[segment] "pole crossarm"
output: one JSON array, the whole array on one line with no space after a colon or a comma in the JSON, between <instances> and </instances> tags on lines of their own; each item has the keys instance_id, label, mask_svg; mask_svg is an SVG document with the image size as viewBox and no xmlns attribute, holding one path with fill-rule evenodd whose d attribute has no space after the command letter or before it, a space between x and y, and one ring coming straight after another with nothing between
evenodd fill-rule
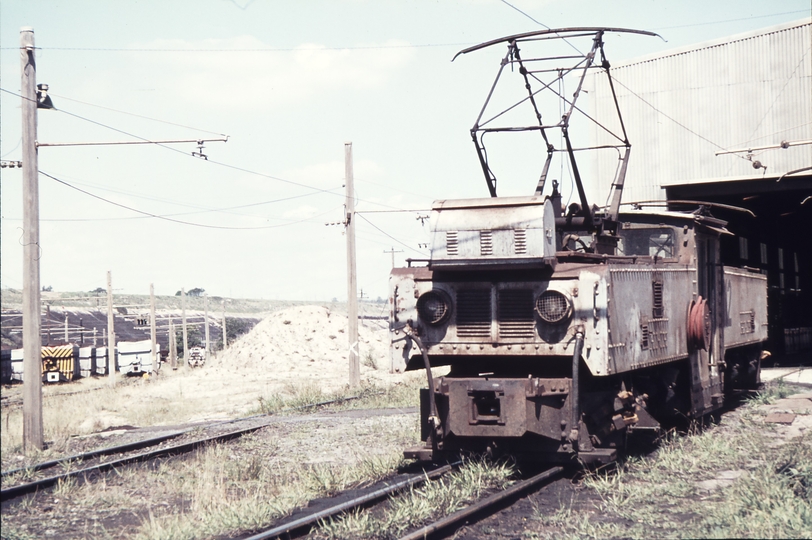
<instances>
[{"instance_id":1,"label":"pole crossarm","mask_svg":"<svg viewBox=\"0 0 812 540\"><path fill-rule=\"evenodd\" d=\"M162 140L117 141L76 142L61 142L45 143L37 142L37 147L53 147L76 146L91 146L114 145L160 144L176 144L189 143L200 144L208 142L227 142L229 137L227 135L225 138L203 139L184 139Z\"/></svg>"}]
</instances>

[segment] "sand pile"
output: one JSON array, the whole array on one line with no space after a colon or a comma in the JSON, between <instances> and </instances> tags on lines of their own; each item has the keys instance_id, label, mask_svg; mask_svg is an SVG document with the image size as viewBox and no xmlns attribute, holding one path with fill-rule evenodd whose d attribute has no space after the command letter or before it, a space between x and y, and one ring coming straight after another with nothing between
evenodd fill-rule
<instances>
[{"instance_id":1,"label":"sand pile","mask_svg":"<svg viewBox=\"0 0 812 540\"><path fill-rule=\"evenodd\" d=\"M346 314L332 311L326 306L296 306L274 313L259 323L247 334L243 336L215 361L218 367L241 372L260 372L281 382L315 382L325 389L334 389L348 383L348 319ZM366 325L359 323L359 351L362 379L370 382L396 380L398 376L389 374L388 332L383 321L365 321Z\"/></svg>"}]
</instances>

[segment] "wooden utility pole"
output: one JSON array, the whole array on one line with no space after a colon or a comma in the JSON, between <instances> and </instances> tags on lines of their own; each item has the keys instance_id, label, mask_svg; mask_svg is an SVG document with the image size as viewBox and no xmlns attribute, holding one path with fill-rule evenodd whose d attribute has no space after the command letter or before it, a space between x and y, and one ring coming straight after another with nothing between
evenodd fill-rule
<instances>
[{"instance_id":1,"label":"wooden utility pole","mask_svg":"<svg viewBox=\"0 0 812 540\"><path fill-rule=\"evenodd\" d=\"M24 351L23 426L23 445L25 451L42 450L44 446L42 407L42 383L40 280L39 210L37 139L37 107L34 33L32 27L22 27L20 33L22 112L23 202L23 347Z\"/></svg>"},{"instance_id":2,"label":"wooden utility pole","mask_svg":"<svg viewBox=\"0 0 812 540\"><path fill-rule=\"evenodd\" d=\"M227 333L226 320L225 303L225 299L222 302L222 323L223 331L222 329L223 337L223 350L227 349Z\"/></svg>"},{"instance_id":3,"label":"wooden utility pole","mask_svg":"<svg viewBox=\"0 0 812 540\"><path fill-rule=\"evenodd\" d=\"M182 323L183 361L183 365L186 366L188 362L188 337L187 330L186 307L186 297L185 288L181 288L182 312Z\"/></svg>"},{"instance_id":4,"label":"wooden utility pole","mask_svg":"<svg viewBox=\"0 0 812 540\"><path fill-rule=\"evenodd\" d=\"M115 380L116 364L114 323L112 283L111 271L107 271L107 288L108 320L108 337L107 341L108 363L108 373L109 383L111 386L115 386Z\"/></svg>"},{"instance_id":5,"label":"wooden utility pole","mask_svg":"<svg viewBox=\"0 0 812 540\"><path fill-rule=\"evenodd\" d=\"M205 356L204 358L207 362L210 351L210 337L209 322L208 299L208 294L204 295L205 317Z\"/></svg>"},{"instance_id":6,"label":"wooden utility pole","mask_svg":"<svg viewBox=\"0 0 812 540\"><path fill-rule=\"evenodd\" d=\"M177 369L177 352L176 333L173 321L170 316L169 327L169 344L170 364L172 369L175 370Z\"/></svg>"},{"instance_id":7,"label":"wooden utility pole","mask_svg":"<svg viewBox=\"0 0 812 540\"><path fill-rule=\"evenodd\" d=\"M356 271L354 201L352 142L346 142L345 147L345 185L346 189L345 216L345 228L347 243L348 316L349 328L348 336L349 382L351 387L360 387L360 361L358 347L358 309Z\"/></svg>"},{"instance_id":8,"label":"wooden utility pole","mask_svg":"<svg viewBox=\"0 0 812 540\"><path fill-rule=\"evenodd\" d=\"M154 284L150 283L150 331L151 347L152 371L157 373L160 364L160 360L157 354L156 318L156 312L154 290Z\"/></svg>"},{"instance_id":9,"label":"wooden utility pole","mask_svg":"<svg viewBox=\"0 0 812 540\"><path fill-rule=\"evenodd\" d=\"M384 250L384 253L390 253L391 255L391 260L392 268L396 267L395 266L395 259L394 257L395 253L401 253L404 251L402 250L397 250L393 247L389 250Z\"/></svg>"}]
</instances>

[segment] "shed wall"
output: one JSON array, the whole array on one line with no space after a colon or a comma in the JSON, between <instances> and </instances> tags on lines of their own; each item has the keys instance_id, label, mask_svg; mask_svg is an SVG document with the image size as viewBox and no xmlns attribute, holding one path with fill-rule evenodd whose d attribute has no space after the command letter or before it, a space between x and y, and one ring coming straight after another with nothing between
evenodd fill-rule
<instances>
[{"instance_id":1,"label":"shed wall","mask_svg":"<svg viewBox=\"0 0 812 540\"><path fill-rule=\"evenodd\" d=\"M623 198L625 202L666 198L661 184L681 181L748 176L761 177L765 170L752 167L756 159L767 167L767 174L780 174L812 165L812 145L757 151L749 161L745 153L715 156L717 151L779 144L783 141L812 140L812 17L803 20L679 49L612 67L611 71L632 151ZM587 185L599 202L606 199L617 162L612 152L601 152L594 156L593 169L596 174ZM614 106L605 76L591 75L589 83L591 113L599 118L611 114ZM603 144L609 141L598 128L592 128L592 144Z\"/></svg>"}]
</instances>

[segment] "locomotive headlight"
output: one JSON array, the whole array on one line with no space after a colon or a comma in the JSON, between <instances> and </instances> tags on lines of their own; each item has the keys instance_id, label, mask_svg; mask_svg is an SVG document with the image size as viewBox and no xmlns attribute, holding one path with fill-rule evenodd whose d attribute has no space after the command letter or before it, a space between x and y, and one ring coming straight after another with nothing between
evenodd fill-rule
<instances>
[{"instance_id":1,"label":"locomotive headlight","mask_svg":"<svg viewBox=\"0 0 812 540\"><path fill-rule=\"evenodd\" d=\"M537 297L535 305L536 311L542 320L548 323L558 323L566 319L571 315L572 307L570 300L566 295L558 291L552 290L547 290Z\"/></svg>"},{"instance_id":2,"label":"locomotive headlight","mask_svg":"<svg viewBox=\"0 0 812 540\"><path fill-rule=\"evenodd\" d=\"M420 317L423 321L432 326L437 326L446 322L450 318L452 307L452 302L450 296L442 290L435 290L437 289L425 293L418 298L417 303L417 310Z\"/></svg>"}]
</instances>

